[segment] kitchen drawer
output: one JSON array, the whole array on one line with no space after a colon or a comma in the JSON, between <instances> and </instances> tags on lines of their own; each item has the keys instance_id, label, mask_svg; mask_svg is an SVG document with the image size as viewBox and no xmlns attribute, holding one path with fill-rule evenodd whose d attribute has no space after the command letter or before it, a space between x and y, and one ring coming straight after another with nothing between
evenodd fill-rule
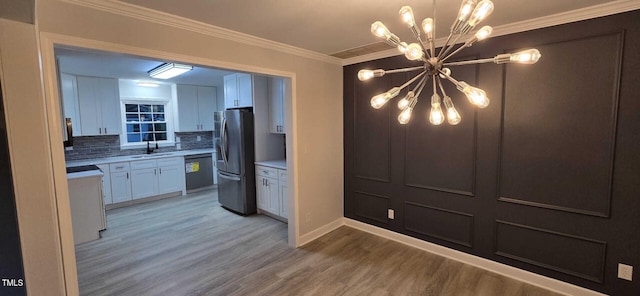
<instances>
[{"instance_id":1,"label":"kitchen drawer","mask_svg":"<svg viewBox=\"0 0 640 296\"><path fill-rule=\"evenodd\" d=\"M167 158L157 159L157 166L160 167L172 166L177 165L181 165L183 161L184 158L182 157L170 157L172 158Z\"/></svg>"},{"instance_id":2,"label":"kitchen drawer","mask_svg":"<svg viewBox=\"0 0 640 296\"><path fill-rule=\"evenodd\" d=\"M130 166L129 162L122 162L118 163L113 163L109 164L109 168L111 173L122 171L128 171L130 170Z\"/></svg>"},{"instance_id":3,"label":"kitchen drawer","mask_svg":"<svg viewBox=\"0 0 640 296\"><path fill-rule=\"evenodd\" d=\"M286 183L287 179L287 171L285 170L278 170L278 179L281 181L285 181Z\"/></svg>"},{"instance_id":4,"label":"kitchen drawer","mask_svg":"<svg viewBox=\"0 0 640 296\"><path fill-rule=\"evenodd\" d=\"M156 160L144 160L140 161L134 161L130 162L132 171L133 170L138 169L144 169L155 168L157 167L157 163Z\"/></svg>"},{"instance_id":5,"label":"kitchen drawer","mask_svg":"<svg viewBox=\"0 0 640 296\"><path fill-rule=\"evenodd\" d=\"M261 176L273 178L277 178L278 176L278 171L277 169L263 166L256 166L256 175Z\"/></svg>"}]
</instances>

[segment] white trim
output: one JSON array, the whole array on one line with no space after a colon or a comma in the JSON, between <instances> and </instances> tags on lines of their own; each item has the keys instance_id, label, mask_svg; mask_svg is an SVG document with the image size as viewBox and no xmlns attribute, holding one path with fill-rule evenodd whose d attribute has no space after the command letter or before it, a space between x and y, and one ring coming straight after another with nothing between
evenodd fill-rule
<instances>
[{"instance_id":1,"label":"white trim","mask_svg":"<svg viewBox=\"0 0 640 296\"><path fill-rule=\"evenodd\" d=\"M315 240L344 225L344 218L339 218L312 231L308 233L301 236L298 242L300 244L297 246L303 246Z\"/></svg>"},{"instance_id":2,"label":"white trim","mask_svg":"<svg viewBox=\"0 0 640 296\"><path fill-rule=\"evenodd\" d=\"M640 1L636 0L619 0L587 7L575 10L523 21L493 27L491 37L501 36L558 25L585 20L640 9ZM397 49L391 48L392 49L342 60L342 65L345 66L373 60L385 58L400 55ZM436 40L436 46L442 46L447 38L441 38Z\"/></svg>"},{"instance_id":3,"label":"white trim","mask_svg":"<svg viewBox=\"0 0 640 296\"><path fill-rule=\"evenodd\" d=\"M227 40L264 48L337 65L341 65L341 59L324 54L277 42L247 34L238 32L171 14L115 0L62 0L60 1L125 16L182 29L215 37Z\"/></svg>"},{"instance_id":4,"label":"white trim","mask_svg":"<svg viewBox=\"0 0 640 296\"><path fill-rule=\"evenodd\" d=\"M555 292L566 295L595 296L602 296L607 295L601 293L551 278L517 268L511 266L487 259L452 249L388 230L347 218L343 218L344 225L404 244L413 247L441 256L483 269L511 278Z\"/></svg>"}]
</instances>

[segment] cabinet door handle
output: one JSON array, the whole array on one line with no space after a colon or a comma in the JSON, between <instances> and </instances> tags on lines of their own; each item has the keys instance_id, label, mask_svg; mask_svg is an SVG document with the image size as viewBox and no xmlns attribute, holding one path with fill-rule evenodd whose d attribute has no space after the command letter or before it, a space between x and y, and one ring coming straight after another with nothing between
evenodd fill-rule
<instances>
[{"instance_id":1,"label":"cabinet door handle","mask_svg":"<svg viewBox=\"0 0 640 296\"><path fill-rule=\"evenodd\" d=\"M162 171L160 167L159 169L159 173L162 174Z\"/></svg>"},{"instance_id":2,"label":"cabinet door handle","mask_svg":"<svg viewBox=\"0 0 640 296\"><path fill-rule=\"evenodd\" d=\"M157 169L154 169L154 175L157 175Z\"/></svg>"},{"instance_id":3,"label":"cabinet door handle","mask_svg":"<svg viewBox=\"0 0 640 296\"><path fill-rule=\"evenodd\" d=\"M105 129L105 134L109 133L107 132L107 128L105 126L104 131Z\"/></svg>"},{"instance_id":4,"label":"cabinet door handle","mask_svg":"<svg viewBox=\"0 0 640 296\"><path fill-rule=\"evenodd\" d=\"M102 128L99 128L99 134L102 134Z\"/></svg>"},{"instance_id":5,"label":"cabinet door handle","mask_svg":"<svg viewBox=\"0 0 640 296\"><path fill-rule=\"evenodd\" d=\"M126 178L129 179L129 174L128 171L126 174Z\"/></svg>"}]
</instances>

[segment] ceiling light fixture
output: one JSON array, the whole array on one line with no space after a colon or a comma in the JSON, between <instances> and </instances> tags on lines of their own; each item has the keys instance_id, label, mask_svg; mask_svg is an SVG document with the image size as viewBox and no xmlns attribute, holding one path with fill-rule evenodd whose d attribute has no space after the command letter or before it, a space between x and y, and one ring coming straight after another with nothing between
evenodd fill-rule
<instances>
[{"instance_id":1,"label":"ceiling light fixture","mask_svg":"<svg viewBox=\"0 0 640 296\"><path fill-rule=\"evenodd\" d=\"M149 71L148 72L149 76L153 78L162 79L168 79L180 75L193 69L193 66L181 64L171 63L163 63L163 64Z\"/></svg>"},{"instance_id":2,"label":"ceiling light fixture","mask_svg":"<svg viewBox=\"0 0 640 296\"><path fill-rule=\"evenodd\" d=\"M136 83L136 85L144 87L159 87L159 84L153 82L140 81Z\"/></svg>"},{"instance_id":3,"label":"ceiling light fixture","mask_svg":"<svg viewBox=\"0 0 640 296\"><path fill-rule=\"evenodd\" d=\"M492 62L497 64L510 63L532 64L537 62L541 56L540 52L536 49L529 49L510 54L499 54L492 58L454 62L446 62L449 58L478 41L485 40L491 33L493 29L489 26L484 26L455 49L457 41L470 32L494 10L494 3L489 0L463 0L457 16L452 25L447 39L437 53L435 47L435 0L433 0L433 18L426 18L421 22L426 40L422 40L421 29L417 27L412 8L404 5L399 12L402 19L408 26L418 42L409 44L401 41L399 37L389 31L383 23L379 21L374 22L371 27L371 32L393 46L398 48L408 60L424 62L421 66L390 70L377 69L373 70L363 69L358 72L358 78L362 81L392 73L398 73L422 70L419 74L400 86L395 87L384 93L372 97L371 104L373 108L378 109L385 105L388 101L397 96L405 88L417 81L414 87L399 101L397 106L401 111L397 120L402 124L407 124L411 118L411 114L423 89L427 84L429 79L432 80L433 92L431 99L431 109L428 117L431 124L436 125L442 124L446 118L449 124L456 125L462 120L450 97L446 94L441 80L446 79L455 85L458 90L465 94L470 103L480 108L485 108L490 104L485 92L462 81L458 81L451 76L451 70L446 67ZM438 87L442 96L438 95Z\"/></svg>"}]
</instances>

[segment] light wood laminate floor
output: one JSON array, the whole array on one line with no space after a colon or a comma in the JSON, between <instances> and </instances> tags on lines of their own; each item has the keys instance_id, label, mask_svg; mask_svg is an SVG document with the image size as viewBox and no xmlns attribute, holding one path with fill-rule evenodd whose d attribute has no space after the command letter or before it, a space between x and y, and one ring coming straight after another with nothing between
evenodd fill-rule
<instances>
[{"instance_id":1,"label":"light wood laminate floor","mask_svg":"<svg viewBox=\"0 0 640 296\"><path fill-rule=\"evenodd\" d=\"M287 225L262 215L243 217L230 213L219 206L215 189L183 196L107 211L108 230L104 231L101 239L76 246L76 253L80 291L82 295L349 295L557 295L546 290L413 248L348 227L342 227L299 249L287 246Z\"/></svg>"}]
</instances>

